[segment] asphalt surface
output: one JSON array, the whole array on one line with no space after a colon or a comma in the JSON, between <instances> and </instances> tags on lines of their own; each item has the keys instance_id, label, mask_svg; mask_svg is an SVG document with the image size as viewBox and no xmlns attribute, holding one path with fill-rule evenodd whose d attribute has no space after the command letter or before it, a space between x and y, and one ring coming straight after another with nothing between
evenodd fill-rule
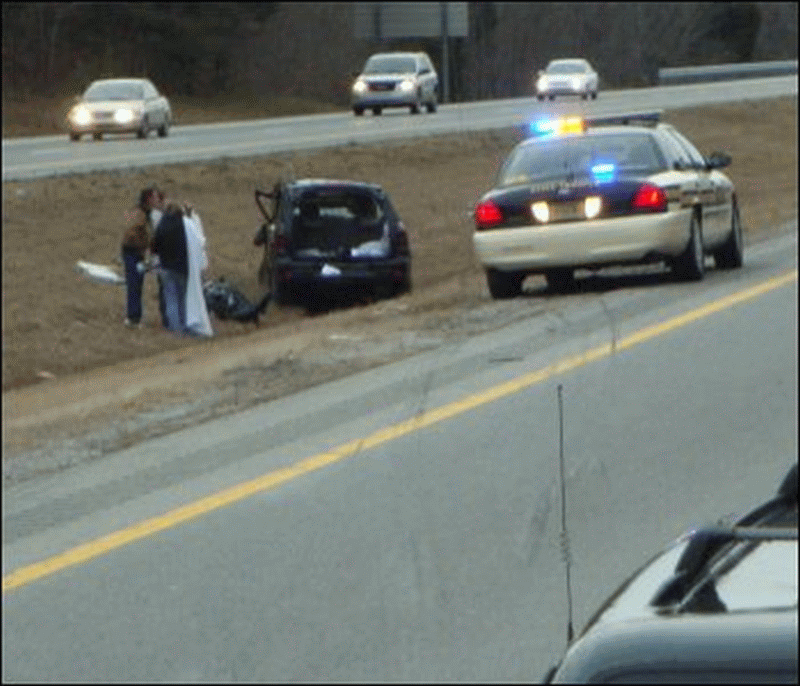
<instances>
[{"instance_id":1,"label":"asphalt surface","mask_svg":"<svg viewBox=\"0 0 800 686\"><path fill-rule=\"evenodd\" d=\"M797 225L791 234L748 251L743 270L710 273L700 285L644 279L634 288L608 291L592 302L565 303L558 316L536 319L147 443L52 479L35 480L3 493L3 681L94 681L537 680L560 655L566 636L566 593L559 541L557 384L563 384L568 513L576 628L631 571L669 540L689 528L753 506L772 493L797 455ZM179 508L230 488L227 500L200 500L191 513ZM128 541L97 539L126 529ZM73 564L55 556L72 549ZM50 559L51 569L29 565ZM88 542L81 557L73 547Z\"/></svg>"},{"instance_id":2,"label":"asphalt surface","mask_svg":"<svg viewBox=\"0 0 800 686\"><path fill-rule=\"evenodd\" d=\"M356 117L349 111L344 113L245 121L211 125L174 126L166 139L154 137L139 141L135 136L106 136L100 144L88 137L77 143L70 141L67 135L2 140L2 181L20 180L64 174L182 162L215 160L224 157L242 157L360 143L373 143L419 136L497 129L524 124L544 113L575 114L602 114L659 109L669 109L797 94L798 76L788 76L601 92L596 101L583 101L572 96L541 103L534 98L520 98L442 105L435 115L422 114L411 117L405 110L389 111L379 117Z\"/></svg>"}]
</instances>

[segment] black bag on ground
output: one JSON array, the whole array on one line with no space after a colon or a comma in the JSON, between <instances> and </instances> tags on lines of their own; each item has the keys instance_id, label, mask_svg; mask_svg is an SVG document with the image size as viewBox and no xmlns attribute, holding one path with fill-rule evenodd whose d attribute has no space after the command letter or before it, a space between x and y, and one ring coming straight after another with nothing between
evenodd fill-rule
<instances>
[{"instance_id":1,"label":"black bag on ground","mask_svg":"<svg viewBox=\"0 0 800 686\"><path fill-rule=\"evenodd\" d=\"M208 281L203 284L203 292L208 310L220 319L228 319L237 321L258 323L259 315L265 310L269 300L270 294L268 293L257 303L250 302L245 295L224 279L223 277L215 281Z\"/></svg>"}]
</instances>

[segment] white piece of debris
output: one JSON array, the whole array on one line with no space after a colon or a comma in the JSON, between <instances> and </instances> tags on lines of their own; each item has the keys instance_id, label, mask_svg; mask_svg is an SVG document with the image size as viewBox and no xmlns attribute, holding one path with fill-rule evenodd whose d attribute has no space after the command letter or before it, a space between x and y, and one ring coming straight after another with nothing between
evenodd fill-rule
<instances>
[{"instance_id":1,"label":"white piece of debris","mask_svg":"<svg viewBox=\"0 0 800 686\"><path fill-rule=\"evenodd\" d=\"M320 272L322 276L326 277L337 276L341 276L342 273L340 269L326 262L322 267Z\"/></svg>"},{"instance_id":2,"label":"white piece of debris","mask_svg":"<svg viewBox=\"0 0 800 686\"><path fill-rule=\"evenodd\" d=\"M112 268L106 265L97 264L79 260L75 266L75 271L92 281L100 284L123 285L126 283L125 278L120 275Z\"/></svg>"}]
</instances>

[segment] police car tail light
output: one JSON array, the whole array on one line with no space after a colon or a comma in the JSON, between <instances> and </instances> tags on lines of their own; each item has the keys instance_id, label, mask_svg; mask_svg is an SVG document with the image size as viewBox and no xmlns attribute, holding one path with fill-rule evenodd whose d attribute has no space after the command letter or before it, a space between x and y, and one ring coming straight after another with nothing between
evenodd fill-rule
<instances>
[{"instance_id":1,"label":"police car tail light","mask_svg":"<svg viewBox=\"0 0 800 686\"><path fill-rule=\"evenodd\" d=\"M490 228L497 225L503 221L503 214L499 207L492 201L481 202L476 208L474 215L477 228L482 229Z\"/></svg>"},{"instance_id":2,"label":"police car tail light","mask_svg":"<svg viewBox=\"0 0 800 686\"><path fill-rule=\"evenodd\" d=\"M667 210L667 202L666 195L662 189L656 186L649 184L644 184L637 191L632 200L632 209L640 211L651 211L656 212Z\"/></svg>"},{"instance_id":3,"label":"police car tail light","mask_svg":"<svg viewBox=\"0 0 800 686\"><path fill-rule=\"evenodd\" d=\"M279 255L286 255L288 251L288 240L286 236L282 235L279 235L275 237L273 245L275 253Z\"/></svg>"}]
</instances>

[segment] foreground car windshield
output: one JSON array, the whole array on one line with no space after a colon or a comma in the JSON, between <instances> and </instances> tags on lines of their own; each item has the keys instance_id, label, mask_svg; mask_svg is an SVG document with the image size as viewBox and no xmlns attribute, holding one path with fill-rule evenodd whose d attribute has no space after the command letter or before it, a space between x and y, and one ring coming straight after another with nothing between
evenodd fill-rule
<instances>
[{"instance_id":1,"label":"foreground car windshield","mask_svg":"<svg viewBox=\"0 0 800 686\"><path fill-rule=\"evenodd\" d=\"M664 162L652 139L647 135L634 136L627 135L587 136L541 140L532 144L522 145L512 152L500 172L497 185L501 187L568 177L588 177L592 175L592 167L598 164L611 164L620 173L650 174L664 168Z\"/></svg>"},{"instance_id":2,"label":"foreground car windshield","mask_svg":"<svg viewBox=\"0 0 800 686\"><path fill-rule=\"evenodd\" d=\"M376 74L391 73L402 74L415 72L415 63L414 59L389 56L372 58L367 63L364 69L364 74Z\"/></svg>"},{"instance_id":3,"label":"foreground car windshield","mask_svg":"<svg viewBox=\"0 0 800 686\"><path fill-rule=\"evenodd\" d=\"M85 93L84 100L89 101L118 100L139 100L143 99L143 89L140 84L130 83L101 83L90 86Z\"/></svg>"}]
</instances>

